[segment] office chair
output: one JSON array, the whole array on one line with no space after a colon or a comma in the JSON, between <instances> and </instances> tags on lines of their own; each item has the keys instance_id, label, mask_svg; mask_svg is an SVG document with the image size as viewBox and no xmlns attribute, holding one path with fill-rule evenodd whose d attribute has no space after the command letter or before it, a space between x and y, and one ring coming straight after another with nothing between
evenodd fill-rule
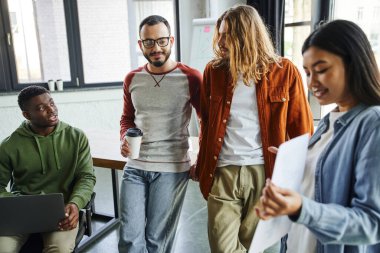
<instances>
[{"instance_id":1,"label":"office chair","mask_svg":"<svg viewBox=\"0 0 380 253\"><path fill-rule=\"evenodd\" d=\"M78 227L79 225L78 231L75 242L75 247L73 252L76 253L78 252L77 248L84 235L91 236L92 232L91 218L94 211L94 200L97 193L93 192L90 200L84 208L79 211L79 218ZM31 234L26 243L22 247L19 253L41 253L43 248L43 241L41 236L38 232L34 234Z\"/></svg>"}]
</instances>

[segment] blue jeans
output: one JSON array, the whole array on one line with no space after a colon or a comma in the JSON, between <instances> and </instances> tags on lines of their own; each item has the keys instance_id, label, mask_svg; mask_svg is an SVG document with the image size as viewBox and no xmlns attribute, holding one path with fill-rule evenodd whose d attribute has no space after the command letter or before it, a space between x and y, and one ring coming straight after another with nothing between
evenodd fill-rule
<instances>
[{"instance_id":1,"label":"blue jeans","mask_svg":"<svg viewBox=\"0 0 380 253\"><path fill-rule=\"evenodd\" d=\"M188 172L176 173L171 173L153 172L135 169L125 166L121 187L120 199L121 215L120 237L118 246L120 253L170 253L172 248L176 230L188 183Z\"/></svg>"}]
</instances>

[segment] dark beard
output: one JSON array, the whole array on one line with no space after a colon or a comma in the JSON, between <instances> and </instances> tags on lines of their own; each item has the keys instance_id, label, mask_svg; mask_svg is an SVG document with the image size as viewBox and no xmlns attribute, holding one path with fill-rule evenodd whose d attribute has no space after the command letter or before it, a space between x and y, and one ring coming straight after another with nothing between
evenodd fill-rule
<instances>
[{"instance_id":1,"label":"dark beard","mask_svg":"<svg viewBox=\"0 0 380 253\"><path fill-rule=\"evenodd\" d=\"M165 59L162 61L154 61L150 60L149 55L145 54L145 53L143 54L146 59L147 59L149 63L156 67L160 67L164 65L166 63L170 56L171 52L171 50L168 50L165 54Z\"/></svg>"},{"instance_id":2,"label":"dark beard","mask_svg":"<svg viewBox=\"0 0 380 253\"><path fill-rule=\"evenodd\" d=\"M149 61L153 66L157 67L161 67L163 65L165 65L163 64L167 61L165 60L166 61L161 62L163 61L154 61L156 62Z\"/></svg>"}]
</instances>

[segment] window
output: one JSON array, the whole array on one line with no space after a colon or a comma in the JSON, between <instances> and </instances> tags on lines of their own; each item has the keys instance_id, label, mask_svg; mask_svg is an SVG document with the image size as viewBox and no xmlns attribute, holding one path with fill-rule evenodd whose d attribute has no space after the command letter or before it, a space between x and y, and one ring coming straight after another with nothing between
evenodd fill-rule
<instances>
[{"instance_id":1,"label":"window","mask_svg":"<svg viewBox=\"0 0 380 253\"><path fill-rule=\"evenodd\" d=\"M359 7L357 10L357 20L362 20L363 18L363 10L364 8L363 7Z\"/></svg>"},{"instance_id":2,"label":"window","mask_svg":"<svg viewBox=\"0 0 380 253\"><path fill-rule=\"evenodd\" d=\"M284 56L290 59L298 68L304 79L305 76L302 65L302 57L301 50L303 42L310 33L311 19L311 0L286 0L285 3L285 22L284 37ZM307 92L307 88L305 84L305 89Z\"/></svg>"},{"instance_id":3,"label":"window","mask_svg":"<svg viewBox=\"0 0 380 253\"><path fill-rule=\"evenodd\" d=\"M372 46L378 65L380 62L380 19L378 18L380 7L380 0L367 0L363 1L347 0L335 0L335 5L333 9L333 19L345 19L350 20L354 22L360 26L366 34ZM364 14L360 17L359 15L351 15L356 12L357 13L361 12Z\"/></svg>"},{"instance_id":4,"label":"window","mask_svg":"<svg viewBox=\"0 0 380 253\"><path fill-rule=\"evenodd\" d=\"M130 44L135 43L135 40L129 38L128 15L127 2L123 0L80 0L78 4L79 28L81 32L80 39L83 65L84 83L96 83L100 82L107 83L120 81L122 77L126 74L126 70L131 69L130 52Z\"/></svg>"},{"instance_id":5,"label":"window","mask_svg":"<svg viewBox=\"0 0 380 253\"><path fill-rule=\"evenodd\" d=\"M375 8L373 10L373 18L375 19L379 17L380 13L380 6L375 6Z\"/></svg>"},{"instance_id":6,"label":"window","mask_svg":"<svg viewBox=\"0 0 380 253\"><path fill-rule=\"evenodd\" d=\"M363 1L347 0L334 0L334 7L332 11L332 19L343 19L350 20L356 23L363 29L367 36L372 46L377 62L380 63L380 22L379 18L372 15L373 13L377 13L380 9L380 0L367 0ZM326 114L333 109L337 105L333 104L334 105L322 106L321 111L322 116Z\"/></svg>"},{"instance_id":7,"label":"window","mask_svg":"<svg viewBox=\"0 0 380 253\"><path fill-rule=\"evenodd\" d=\"M308 91L306 83L306 77L305 73L303 69L303 62L301 50L304 41L311 32L311 18L312 10L311 8L312 0L285 0L285 12L284 45L284 56L292 61L298 68L300 72L304 82L305 88L305 93L308 94ZM309 98L310 103L312 104L312 109L314 117L317 121L319 118L319 106L313 106L316 103L312 103Z\"/></svg>"},{"instance_id":8,"label":"window","mask_svg":"<svg viewBox=\"0 0 380 253\"><path fill-rule=\"evenodd\" d=\"M124 77L129 71L146 62L137 44L138 36L138 26L142 19L149 15L156 14L164 16L172 26L172 34L174 35L176 26L174 12L175 0L86 0L76 1L54 0L8 0L0 2L1 11L0 18L0 36L8 39L0 42L0 73L6 73L0 79L0 92L18 90L30 84L44 84L47 88L47 81L51 79L55 80L62 79L66 88L108 86L121 85ZM175 51L173 46L172 57L175 58Z\"/></svg>"},{"instance_id":9,"label":"window","mask_svg":"<svg viewBox=\"0 0 380 253\"><path fill-rule=\"evenodd\" d=\"M11 26L11 31L18 81L22 83L30 83L43 82L53 78L59 79L70 80L70 74L65 21L63 6L63 1L40 0L38 1L8 0L10 22Z\"/></svg>"}]
</instances>

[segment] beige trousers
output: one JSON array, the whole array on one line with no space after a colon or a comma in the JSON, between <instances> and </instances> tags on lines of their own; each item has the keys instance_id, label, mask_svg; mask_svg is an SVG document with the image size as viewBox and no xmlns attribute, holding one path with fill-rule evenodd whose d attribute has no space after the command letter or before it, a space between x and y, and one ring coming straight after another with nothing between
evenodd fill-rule
<instances>
[{"instance_id":1,"label":"beige trousers","mask_svg":"<svg viewBox=\"0 0 380 253\"><path fill-rule=\"evenodd\" d=\"M41 233L43 239L44 245L43 253L69 253L73 251L75 246L75 242L76 236L78 232L78 225L76 228L68 231L59 231L47 233ZM6 236L0 236L0 253L18 253L22 246L27 240L29 236L27 233L26 235Z\"/></svg>"},{"instance_id":2,"label":"beige trousers","mask_svg":"<svg viewBox=\"0 0 380 253\"><path fill-rule=\"evenodd\" d=\"M259 220L254 209L255 205L258 201L265 183L265 174L263 165L240 166L234 166L221 167L217 168L215 174L211 191L208 198L208 231L210 247L212 253L243 253L247 252L251 244L252 238Z\"/></svg>"}]
</instances>

